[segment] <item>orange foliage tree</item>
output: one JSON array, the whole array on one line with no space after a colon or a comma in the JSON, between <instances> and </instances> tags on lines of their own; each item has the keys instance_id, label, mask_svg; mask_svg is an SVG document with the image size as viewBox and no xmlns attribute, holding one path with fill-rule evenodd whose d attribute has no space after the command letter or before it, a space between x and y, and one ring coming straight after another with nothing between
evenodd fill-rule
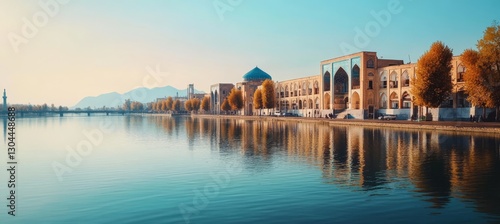
<instances>
[{"instance_id":1,"label":"orange foliage tree","mask_svg":"<svg viewBox=\"0 0 500 224\"><path fill-rule=\"evenodd\" d=\"M451 62L453 57L452 50L441 42L437 41L431 45L430 50L424 53L417 62L416 78L412 80L412 89L411 91L415 98L414 101L415 104L429 108L436 108L445 100L450 96L452 89L452 84L450 72L451 72L452 66Z\"/></svg>"}]
</instances>

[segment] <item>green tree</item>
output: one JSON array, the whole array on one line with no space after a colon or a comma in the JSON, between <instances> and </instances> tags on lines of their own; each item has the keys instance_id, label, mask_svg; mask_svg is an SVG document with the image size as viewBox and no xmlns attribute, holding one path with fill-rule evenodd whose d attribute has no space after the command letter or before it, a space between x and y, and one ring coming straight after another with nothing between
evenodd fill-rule
<instances>
[{"instance_id":1,"label":"green tree","mask_svg":"<svg viewBox=\"0 0 500 224\"><path fill-rule=\"evenodd\" d=\"M262 97L262 93L261 89L257 89L254 93L253 100L253 105L255 109L262 109L263 108ZM260 110L259 111L259 116L260 114Z\"/></svg>"},{"instance_id":2,"label":"green tree","mask_svg":"<svg viewBox=\"0 0 500 224\"><path fill-rule=\"evenodd\" d=\"M452 89L452 84L450 72L451 72L452 66L451 62L453 57L452 50L441 42L437 41L431 45L430 50L424 53L420 58L417 63L416 79L412 79L412 89L411 91L415 98L414 100L415 104L429 108L436 108L445 100L450 96Z\"/></svg>"},{"instance_id":3,"label":"green tree","mask_svg":"<svg viewBox=\"0 0 500 224\"><path fill-rule=\"evenodd\" d=\"M238 110L242 109L244 104L243 101L242 91L235 88L233 88L228 96L228 102L231 107L232 110Z\"/></svg>"},{"instance_id":4,"label":"green tree","mask_svg":"<svg viewBox=\"0 0 500 224\"><path fill-rule=\"evenodd\" d=\"M268 79L266 79L262 84L262 90L261 88L262 94L262 103L263 108L268 108L266 109L274 108L275 100L274 86L274 82L272 80Z\"/></svg>"},{"instance_id":5,"label":"green tree","mask_svg":"<svg viewBox=\"0 0 500 224\"><path fill-rule=\"evenodd\" d=\"M221 110L225 111L227 114L227 111L231 110L231 107L229 103L227 98L226 98L221 105Z\"/></svg>"},{"instance_id":6,"label":"green tree","mask_svg":"<svg viewBox=\"0 0 500 224\"><path fill-rule=\"evenodd\" d=\"M206 112L210 110L210 98L208 97L204 97L201 103L201 108Z\"/></svg>"}]
</instances>

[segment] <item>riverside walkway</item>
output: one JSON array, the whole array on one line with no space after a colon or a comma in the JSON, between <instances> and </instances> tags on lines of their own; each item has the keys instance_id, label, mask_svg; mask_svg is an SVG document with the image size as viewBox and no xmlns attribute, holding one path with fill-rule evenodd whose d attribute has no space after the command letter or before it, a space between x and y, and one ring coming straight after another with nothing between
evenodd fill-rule
<instances>
[{"instance_id":1,"label":"riverside walkway","mask_svg":"<svg viewBox=\"0 0 500 224\"><path fill-rule=\"evenodd\" d=\"M335 119L319 118L297 117L284 117L262 116L250 116L228 115L193 114L192 117L221 118L236 119L253 120L276 121L284 121L301 123L302 122L309 122L325 124L333 126L339 125L344 126L358 126L373 127L386 128L409 129L437 130L459 132L470 132L491 133L500 136L500 122L480 122L458 121L419 121L397 120L379 120L367 119L363 120L355 119Z\"/></svg>"}]
</instances>

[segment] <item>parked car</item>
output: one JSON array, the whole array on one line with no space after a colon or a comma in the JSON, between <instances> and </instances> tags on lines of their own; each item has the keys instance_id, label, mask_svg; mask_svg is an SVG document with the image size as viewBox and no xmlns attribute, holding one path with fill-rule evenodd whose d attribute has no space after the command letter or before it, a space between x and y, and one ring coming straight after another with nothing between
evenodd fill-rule
<instances>
[{"instance_id":1,"label":"parked car","mask_svg":"<svg viewBox=\"0 0 500 224\"><path fill-rule=\"evenodd\" d=\"M298 115L297 114L289 113L285 113L281 116L288 117L297 117Z\"/></svg>"},{"instance_id":2,"label":"parked car","mask_svg":"<svg viewBox=\"0 0 500 224\"><path fill-rule=\"evenodd\" d=\"M274 113L274 117L275 116L279 117L283 115L282 114L280 111L275 111Z\"/></svg>"},{"instance_id":3,"label":"parked car","mask_svg":"<svg viewBox=\"0 0 500 224\"><path fill-rule=\"evenodd\" d=\"M382 114L377 118L380 120L396 120L397 116L397 115L386 114Z\"/></svg>"}]
</instances>

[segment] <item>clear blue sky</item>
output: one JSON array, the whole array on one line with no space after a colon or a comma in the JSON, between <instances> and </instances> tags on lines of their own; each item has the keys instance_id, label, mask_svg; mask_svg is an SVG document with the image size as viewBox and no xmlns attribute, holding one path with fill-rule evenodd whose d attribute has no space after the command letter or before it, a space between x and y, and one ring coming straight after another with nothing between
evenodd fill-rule
<instances>
[{"instance_id":1,"label":"clear blue sky","mask_svg":"<svg viewBox=\"0 0 500 224\"><path fill-rule=\"evenodd\" d=\"M1 1L0 6L0 88L8 88L10 102L16 103L52 103L72 106L83 97L115 91L124 92L134 88L144 86L144 77L148 75L147 65L154 68L158 65L163 75L154 85L171 85L178 88L185 88L188 83L194 83L196 89L208 91L209 85L218 82L238 82L246 72L257 66L269 73L276 81L319 74L319 61L345 55L340 46L344 43L365 51L376 51L380 57L408 60L409 55L414 63L429 47L432 42L439 40L448 45L457 56L466 48L473 48L487 26L500 19L500 1L490 0L486 1L374 0L335 1L331 0L231 0L106 1L90 0L82 1L72 0L65 4L58 4L58 10L27 42L17 46L17 54L9 37L10 32L21 36L25 18L32 21L35 14L44 10L38 1ZM381 30L373 30L368 42L355 45L356 28L366 33L366 25L378 24ZM387 24L381 24L372 16L372 12L388 11L391 17ZM390 3L399 3L397 13L390 13ZM213 3L227 9L224 13L219 13Z\"/></svg>"}]
</instances>

